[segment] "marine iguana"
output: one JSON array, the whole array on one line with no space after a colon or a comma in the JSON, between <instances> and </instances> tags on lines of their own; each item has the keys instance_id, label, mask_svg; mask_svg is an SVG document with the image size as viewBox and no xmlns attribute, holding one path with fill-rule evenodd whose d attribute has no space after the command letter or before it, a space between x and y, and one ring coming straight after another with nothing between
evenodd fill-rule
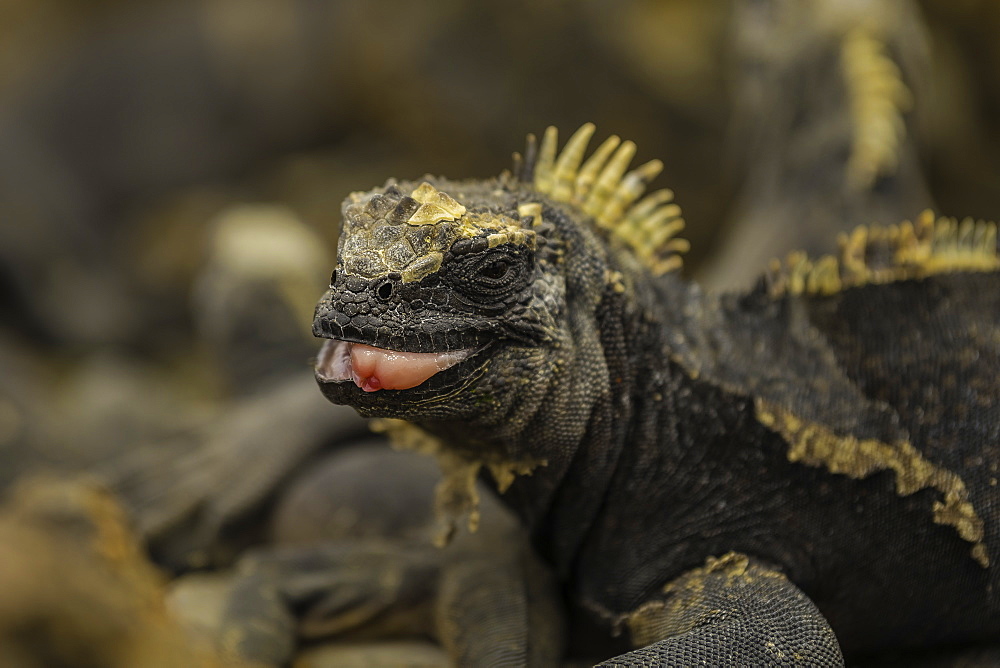
<instances>
[{"instance_id":1,"label":"marine iguana","mask_svg":"<svg viewBox=\"0 0 1000 668\"><path fill-rule=\"evenodd\" d=\"M405 420L430 434L452 476L438 500L444 510L473 510L472 485L477 474L493 483L528 528L537 551L552 565L569 597L607 627L627 631L635 649L603 665L840 665L848 658L899 650L995 644L1000 635L996 562L1000 543L1000 400L1000 326L996 224L922 216L916 223L858 230L842 239L839 253L814 260L795 254L775 266L746 294L712 294L681 278L681 214L668 189L642 196L662 165L656 160L627 172L636 146L612 136L584 161L593 125L578 129L559 154L553 127L498 179L461 181L432 177L353 194L345 201L337 267L315 313L314 333L326 341L315 372L325 397L367 415Z\"/></svg>"}]
</instances>

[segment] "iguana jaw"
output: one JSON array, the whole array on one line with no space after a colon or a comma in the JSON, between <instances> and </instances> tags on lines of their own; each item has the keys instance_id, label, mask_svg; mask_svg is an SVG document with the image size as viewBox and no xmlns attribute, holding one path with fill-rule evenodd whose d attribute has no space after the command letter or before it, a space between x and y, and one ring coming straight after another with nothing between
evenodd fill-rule
<instances>
[{"instance_id":1,"label":"iguana jaw","mask_svg":"<svg viewBox=\"0 0 1000 668\"><path fill-rule=\"evenodd\" d=\"M433 376L463 361L475 352L474 348L443 352L430 352L426 353L395 351L342 340L328 340L321 350L316 367L316 377L321 382L345 382L350 380L365 392L384 390L405 390L419 386Z\"/></svg>"}]
</instances>

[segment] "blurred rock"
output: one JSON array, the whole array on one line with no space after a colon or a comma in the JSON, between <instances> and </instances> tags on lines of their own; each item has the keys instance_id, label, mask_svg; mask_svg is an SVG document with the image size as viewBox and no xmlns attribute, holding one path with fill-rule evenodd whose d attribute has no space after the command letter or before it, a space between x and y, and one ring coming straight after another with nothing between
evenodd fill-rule
<instances>
[{"instance_id":1,"label":"blurred rock","mask_svg":"<svg viewBox=\"0 0 1000 668\"><path fill-rule=\"evenodd\" d=\"M126 522L125 515L108 492L85 480L34 479L20 484L0 511L0 590L0 664L8 668L45 668L56 665L68 668L157 668L234 666L193 642L166 610L164 602L164 579L146 559Z\"/></svg>"},{"instance_id":2,"label":"blurred rock","mask_svg":"<svg viewBox=\"0 0 1000 668\"><path fill-rule=\"evenodd\" d=\"M445 668L452 665L445 654L441 649L426 641L385 641L378 643L329 643L316 646L300 653L292 664L292 668Z\"/></svg>"},{"instance_id":3,"label":"blurred rock","mask_svg":"<svg viewBox=\"0 0 1000 668\"><path fill-rule=\"evenodd\" d=\"M199 338L209 348L233 394L249 393L262 384L296 371L306 376L310 358L315 356L319 346L310 329L316 296L324 290L334 260L326 250L323 240L302 223L289 208L269 205L242 205L226 209L213 221L207 263L196 282L192 309Z\"/></svg>"},{"instance_id":4,"label":"blurred rock","mask_svg":"<svg viewBox=\"0 0 1000 668\"><path fill-rule=\"evenodd\" d=\"M232 585L233 573L226 571L198 572L187 574L175 579L168 585L166 599L168 608L188 634L212 646L217 643L220 629L222 612Z\"/></svg>"},{"instance_id":5,"label":"blurred rock","mask_svg":"<svg viewBox=\"0 0 1000 668\"><path fill-rule=\"evenodd\" d=\"M262 539L263 523L259 518L290 478L322 452L367 436L367 423L348 407L331 406L316 390L312 377L295 375L232 404L223 417L188 435L187 441L146 444L101 467L101 474L124 500L158 562L176 571L230 564L244 546Z\"/></svg>"}]
</instances>

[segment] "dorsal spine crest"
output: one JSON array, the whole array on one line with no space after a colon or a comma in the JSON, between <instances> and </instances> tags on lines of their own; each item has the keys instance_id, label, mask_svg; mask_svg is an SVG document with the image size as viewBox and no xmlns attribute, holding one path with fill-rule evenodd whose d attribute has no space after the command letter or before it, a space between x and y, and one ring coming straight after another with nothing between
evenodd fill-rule
<instances>
[{"instance_id":1,"label":"dorsal spine crest","mask_svg":"<svg viewBox=\"0 0 1000 668\"><path fill-rule=\"evenodd\" d=\"M848 32L842 41L841 64L850 102L853 135L851 152L847 167L848 184L859 190L870 188L878 178L894 174L899 162L899 152L906 133L904 115L913 106L913 96L904 82L899 68L889 55L885 42L873 30L859 27Z\"/></svg>"},{"instance_id":2,"label":"dorsal spine crest","mask_svg":"<svg viewBox=\"0 0 1000 668\"><path fill-rule=\"evenodd\" d=\"M910 221L888 226L859 226L850 233L841 235L838 240L839 253L812 259L800 251L790 253L784 262L772 260L767 277L772 294L832 294L851 287L920 278L936 274L960 271L1000 271L1000 253L997 246L997 226L996 222L937 217L929 210L922 213L914 224Z\"/></svg>"},{"instance_id":3,"label":"dorsal spine crest","mask_svg":"<svg viewBox=\"0 0 1000 668\"><path fill-rule=\"evenodd\" d=\"M679 207L672 202L673 192L667 189L656 191L642 198L649 183L662 171L663 163L655 159L627 172L636 151L636 144L613 135L604 141L591 156L585 159L586 150L596 128L591 122L582 126L570 137L561 153L557 151L558 133L555 127L546 128L535 161L527 157L535 155L534 138L530 136L523 161L516 155L515 171L532 181L535 190L555 201L570 204L594 221L597 227L604 230L630 248L635 256L656 276L681 268L682 263L680 255L689 249L688 241L675 237L685 226Z\"/></svg>"}]
</instances>

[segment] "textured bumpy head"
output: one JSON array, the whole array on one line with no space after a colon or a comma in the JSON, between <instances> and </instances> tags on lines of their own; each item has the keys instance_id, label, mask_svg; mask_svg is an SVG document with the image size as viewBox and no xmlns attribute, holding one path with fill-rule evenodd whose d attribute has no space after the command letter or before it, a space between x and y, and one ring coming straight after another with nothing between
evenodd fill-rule
<instances>
[{"instance_id":1,"label":"textured bumpy head","mask_svg":"<svg viewBox=\"0 0 1000 668\"><path fill-rule=\"evenodd\" d=\"M479 374L501 340L535 345L550 337L555 325L548 292L538 288L544 280L537 263L551 254L540 248L533 217L519 213L515 193L503 191L496 182L450 182L429 177L419 184L391 182L377 191L353 194L344 204L339 259L329 290L317 308L314 330L318 336L334 339L322 349L316 375L330 399L368 409L374 414L406 412L399 396L404 389L412 397L466 384Z\"/></svg>"},{"instance_id":2,"label":"textured bumpy head","mask_svg":"<svg viewBox=\"0 0 1000 668\"><path fill-rule=\"evenodd\" d=\"M389 182L382 188L352 195L345 201L337 266L328 291L315 311L314 334L328 339L317 364L317 379L331 401L352 404L365 414L426 419L452 419L489 414L483 406L508 407L532 397L532 390L554 382L578 333L564 313L592 314L620 261L655 274L676 270L687 242L673 237L684 226L670 191L662 190L641 199L646 185L662 168L658 160L627 171L636 146L612 136L584 161L593 125L580 128L557 156L555 128L548 129L539 148L531 136L524 156L516 156L514 172L486 181L452 181L428 176L418 182Z\"/></svg>"},{"instance_id":3,"label":"textured bumpy head","mask_svg":"<svg viewBox=\"0 0 1000 668\"><path fill-rule=\"evenodd\" d=\"M340 252L345 273L371 279L384 277L403 282L416 282L440 270L446 254L453 256L508 244L534 250L535 234L529 225L526 229L516 211L488 210L471 211L447 194L426 181L410 193L404 194L397 186L391 185L382 193L352 194L344 208L344 240Z\"/></svg>"}]
</instances>

